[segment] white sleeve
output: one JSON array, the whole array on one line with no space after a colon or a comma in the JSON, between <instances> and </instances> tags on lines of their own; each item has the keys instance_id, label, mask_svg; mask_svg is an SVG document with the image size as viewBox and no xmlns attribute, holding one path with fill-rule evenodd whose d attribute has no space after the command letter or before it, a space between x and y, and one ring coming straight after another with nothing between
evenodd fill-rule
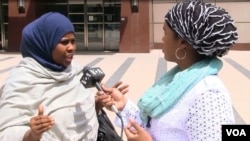
<instances>
[{"instance_id":1,"label":"white sleeve","mask_svg":"<svg viewBox=\"0 0 250 141\"><path fill-rule=\"evenodd\" d=\"M145 125L143 125L143 123L140 117L140 111L137 105L132 102L132 101L128 99L126 104L123 110L121 111L120 112L124 125L124 127L129 123L129 119L133 119L134 120L140 125L143 127L145 127ZM121 127L121 120L120 118L116 116L115 121L115 125Z\"/></svg>"},{"instance_id":2,"label":"white sleeve","mask_svg":"<svg viewBox=\"0 0 250 141\"><path fill-rule=\"evenodd\" d=\"M24 136L25 134L30 128L26 126L12 126L14 127L9 127L5 129L2 131L0 131L0 141L23 141Z\"/></svg>"},{"instance_id":3,"label":"white sleeve","mask_svg":"<svg viewBox=\"0 0 250 141\"><path fill-rule=\"evenodd\" d=\"M208 141L221 141L221 125L224 124L230 124L234 123L234 116L231 101L227 92L225 92L217 90L208 90L203 93L200 94L194 101L192 105L189 110L189 118L187 121L187 131L189 132L190 138L193 141L207 140Z\"/></svg>"}]
</instances>

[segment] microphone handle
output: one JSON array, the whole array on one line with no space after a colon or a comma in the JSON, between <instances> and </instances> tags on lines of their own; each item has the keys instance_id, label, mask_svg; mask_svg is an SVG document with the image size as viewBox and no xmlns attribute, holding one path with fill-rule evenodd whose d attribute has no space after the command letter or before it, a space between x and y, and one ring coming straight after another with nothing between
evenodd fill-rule
<instances>
[{"instance_id":1,"label":"microphone handle","mask_svg":"<svg viewBox=\"0 0 250 141\"><path fill-rule=\"evenodd\" d=\"M100 83L97 82L95 83L97 90L102 91L104 92L100 84ZM112 105L111 107L112 111L116 113L117 115L119 112L115 106L116 105Z\"/></svg>"},{"instance_id":2,"label":"microphone handle","mask_svg":"<svg viewBox=\"0 0 250 141\"><path fill-rule=\"evenodd\" d=\"M104 91L101 86L99 82L96 82L95 85L98 91L100 91L104 92Z\"/></svg>"}]
</instances>

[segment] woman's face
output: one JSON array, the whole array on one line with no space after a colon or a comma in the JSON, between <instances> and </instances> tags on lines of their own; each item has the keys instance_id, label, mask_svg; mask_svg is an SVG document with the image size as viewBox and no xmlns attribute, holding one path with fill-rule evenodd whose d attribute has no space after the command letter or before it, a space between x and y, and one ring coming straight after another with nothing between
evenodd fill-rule
<instances>
[{"instance_id":1,"label":"woman's face","mask_svg":"<svg viewBox=\"0 0 250 141\"><path fill-rule=\"evenodd\" d=\"M162 39L163 43L163 50L162 50L164 54L164 58L169 61L175 62L176 59L175 54L176 49L180 46L180 37L179 39L176 35L165 22L163 27L164 33L164 35Z\"/></svg>"},{"instance_id":2,"label":"woman's face","mask_svg":"<svg viewBox=\"0 0 250 141\"><path fill-rule=\"evenodd\" d=\"M75 37L73 33L68 33L63 36L52 52L52 57L55 62L59 65L66 67L70 65L73 58L74 52L75 54L76 46L75 41Z\"/></svg>"}]
</instances>

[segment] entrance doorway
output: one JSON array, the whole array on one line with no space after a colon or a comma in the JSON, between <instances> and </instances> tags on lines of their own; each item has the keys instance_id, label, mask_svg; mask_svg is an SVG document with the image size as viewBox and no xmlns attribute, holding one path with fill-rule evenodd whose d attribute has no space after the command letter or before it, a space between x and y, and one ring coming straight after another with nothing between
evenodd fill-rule
<instances>
[{"instance_id":1,"label":"entrance doorway","mask_svg":"<svg viewBox=\"0 0 250 141\"><path fill-rule=\"evenodd\" d=\"M121 4L120 0L64 0L66 1L60 0L61 1L56 1L52 4L49 0L45 7L47 11L55 11L60 12L68 16L72 22L75 28L76 34L76 40L77 50L80 51L88 50L93 51L103 51L108 50L117 51L119 50L120 34L120 12Z\"/></svg>"}]
</instances>

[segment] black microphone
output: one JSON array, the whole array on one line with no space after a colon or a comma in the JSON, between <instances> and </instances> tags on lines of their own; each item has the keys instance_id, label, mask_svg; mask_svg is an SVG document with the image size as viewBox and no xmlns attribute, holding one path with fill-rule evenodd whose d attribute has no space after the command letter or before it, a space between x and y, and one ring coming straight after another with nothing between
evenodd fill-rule
<instances>
[{"instance_id":1,"label":"black microphone","mask_svg":"<svg viewBox=\"0 0 250 141\"><path fill-rule=\"evenodd\" d=\"M80 81L86 89L87 88L96 87L99 91L103 91L105 93L100 85L100 83L104 77L105 75L104 73L99 67L91 68L87 66L88 67L84 67L82 73L83 71L83 75L80 80ZM111 107L111 109L117 114L119 113L117 109L113 104Z\"/></svg>"},{"instance_id":2,"label":"black microphone","mask_svg":"<svg viewBox=\"0 0 250 141\"><path fill-rule=\"evenodd\" d=\"M103 91L105 93L101 86L100 87L100 82L101 82L105 75L103 71L98 67L94 68L91 68L87 66L83 68L82 73L83 71L83 75L80 80L80 81L86 89L87 88L96 87L99 91ZM121 132L121 141L123 141L123 131L124 125L123 120L120 114L117 109L113 104L111 107L112 111L116 113L116 115L120 118L121 122L121 127L122 125Z\"/></svg>"}]
</instances>

